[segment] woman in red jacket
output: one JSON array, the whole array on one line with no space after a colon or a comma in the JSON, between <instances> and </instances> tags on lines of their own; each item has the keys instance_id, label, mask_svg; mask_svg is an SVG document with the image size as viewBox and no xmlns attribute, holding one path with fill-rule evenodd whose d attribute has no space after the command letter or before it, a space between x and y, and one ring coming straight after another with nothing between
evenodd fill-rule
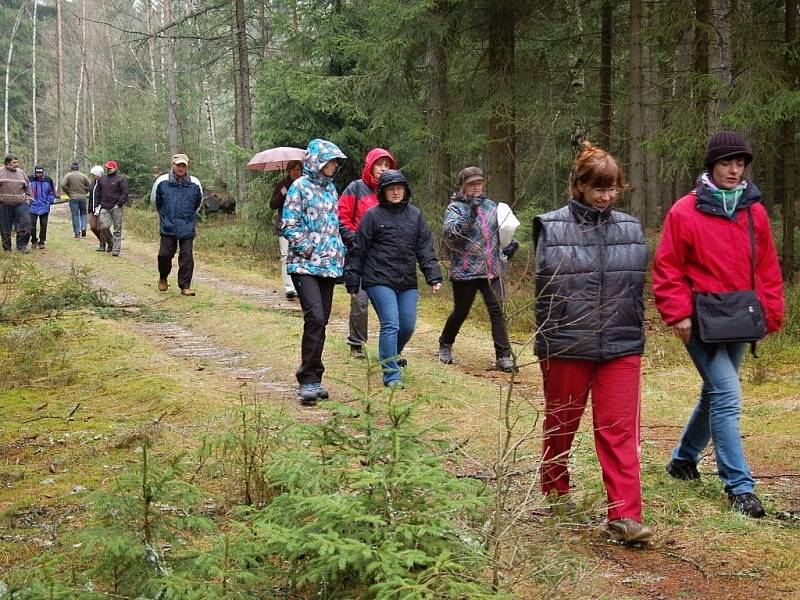
<instances>
[{"instance_id":1,"label":"woman in red jacket","mask_svg":"<svg viewBox=\"0 0 800 600\"><path fill-rule=\"evenodd\" d=\"M705 343L698 338L693 293L721 293L754 289L765 311L767 333L779 330L785 317L782 280L767 213L761 202L761 194L756 185L744 177L745 168L753 159L740 133L719 131L708 140L704 161L705 170L699 177L696 189L676 202L667 215L654 263L653 283L656 305L663 319L683 342L702 379L700 397L666 469L672 477L684 480L699 479L697 464L709 441L713 441L718 473L724 484L732 509L755 518L765 515L761 502L754 493L754 482L744 455L740 432L741 392L738 370L747 345L743 342ZM751 218L754 235L755 258L751 251ZM755 280L751 273L755 260Z\"/></svg>"}]
</instances>

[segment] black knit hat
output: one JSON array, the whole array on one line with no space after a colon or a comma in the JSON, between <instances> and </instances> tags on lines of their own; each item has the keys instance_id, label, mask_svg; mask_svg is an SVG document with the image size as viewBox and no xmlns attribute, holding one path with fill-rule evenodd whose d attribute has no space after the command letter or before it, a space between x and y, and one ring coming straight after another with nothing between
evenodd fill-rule
<instances>
[{"instance_id":1,"label":"black knit hat","mask_svg":"<svg viewBox=\"0 0 800 600\"><path fill-rule=\"evenodd\" d=\"M70 169L73 170L78 170L80 166L78 162L77 161L73 161L70 166Z\"/></svg>"},{"instance_id":2,"label":"black knit hat","mask_svg":"<svg viewBox=\"0 0 800 600\"><path fill-rule=\"evenodd\" d=\"M718 160L740 156L745 159L745 165L748 165L752 160L752 154L748 149L743 137L738 132L722 131L714 134L708 141L706 148L704 160L704 165L708 170L712 170L714 165Z\"/></svg>"}]
</instances>

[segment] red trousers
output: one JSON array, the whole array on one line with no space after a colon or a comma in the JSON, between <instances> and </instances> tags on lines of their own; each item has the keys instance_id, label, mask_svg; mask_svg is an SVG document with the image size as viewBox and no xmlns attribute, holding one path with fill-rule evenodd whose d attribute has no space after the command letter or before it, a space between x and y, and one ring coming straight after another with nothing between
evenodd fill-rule
<instances>
[{"instance_id":1,"label":"red trousers","mask_svg":"<svg viewBox=\"0 0 800 600\"><path fill-rule=\"evenodd\" d=\"M640 414L640 379L641 357L636 354L601 362L573 359L550 358L541 362L545 395L545 411L541 487L545 496L555 491L559 496L568 493L570 488L567 460L574 437L591 390L593 407L593 426L596 450L601 467L609 505L608 516L609 521L628 517L641 523L642 506L640 477L639 436Z\"/></svg>"}]
</instances>

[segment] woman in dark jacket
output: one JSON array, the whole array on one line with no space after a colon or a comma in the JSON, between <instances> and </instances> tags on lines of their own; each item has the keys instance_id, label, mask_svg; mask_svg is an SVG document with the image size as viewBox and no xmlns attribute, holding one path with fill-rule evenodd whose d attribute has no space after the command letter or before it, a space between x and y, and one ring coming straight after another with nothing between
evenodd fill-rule
<instances>
[{"instance_id":1,"label":"woman in dark jacket","mask_svg":"<svg viewBox=\"0 0 800 600\"><path fill-rule=\"evenodd\" d=\"M652 533L642 522L639 447L640 384L641 355L644 349L643 290L648 253L642 228L635 218L611 209L625 183L620 166L609 153L586 142L573 167L570 199L566 207L534 218L534 239L536 246L536 350L544 378L545 410L541 487L544 494L557 501L570 493L568 454L591 390L595 444L608 497L608 530L614 539L629 544L645 542Z\"/></svg>"},{"instance_id":2,"label":"woman in dark jacket","mask_svg":"<svg viewBox=\"0 0 800 600\"><path fill-rule=\"evenodd\" d=\"M357 294L360 288L365 290L380 319L379 356L382 364L384 385L393 389L403 389L398 358L415 329L418 288L416 268L418 263L427 282L436 293L441 287L442 277L435 253L431 233L420 210L409 203L411 191L406 178L399 170L388 170L381 175L378 182L378 205L365 213L356 232L354 248L348 258L345 281L348 293Z\"/></svg>"}]
</instances>

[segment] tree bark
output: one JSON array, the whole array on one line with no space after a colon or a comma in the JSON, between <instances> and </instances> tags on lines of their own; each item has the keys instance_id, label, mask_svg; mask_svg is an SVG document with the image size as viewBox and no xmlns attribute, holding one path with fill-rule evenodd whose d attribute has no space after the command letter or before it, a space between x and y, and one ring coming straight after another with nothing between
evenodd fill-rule
<instances>
[{"instance_id":1,"label":"tree bark","mask_svg":"<svg viewBox=\"0 0 800 600\"><path fill-rule=\"evenodd\" d=\"M719 129L719 121L722 114L727 109L729 96L733 83L731 44L730 0L713 0L712 12L713 10L714 35L709 50L709 67L710 73L716 81L715 86L708 98L707 120L707 126L709 133Z\"/></svg>"},{"instance_id":2,"label":"tree bark","mask_svg":"<svg viewBox=\"0 0 800 600\"><path fill-rule=\"evenodd\" d=\"M604 1L601 10L601 37L600 80L600 131L599 144L606 149L611 150L612 140L612 71L613 49L613 17L614 5L608 1Z\"/></svg>"},{"instance_id":3,"label":"tree bark","mask_svg":"<svg viewBox=\"0 0 800 600\"><path fill-rule=\"evenodd\" d=\"M78 79L78 87L76 93L75 107L73 124L74 134L74 138L72 150L72 160L77 160L78 155L79 125L80 110L84 79L85 59L86 51L85 47L86 43L86 0L83 1L81 24L81 66Z\"/></svg>"},{"instance_id":4,"label":"tree bark","mask_svg":"<svg viewBox=\"0 0 800 600\"><path fill-rule=\"evenodd\" d=\"M152 93L154 98L157 98L156 73L157 73L155 65L155 40L153 35L154 29L154 22L155 18L154 11L153 0L147 0L147 16L148 38L148 54L150 73L150 81Z\"/></svg>"},{"instance_id":5,"label":"tree bark","mask_svg":"<svg viewBox=\"0 0 800 600\"><path fill-rule=\"evenodd\" d=\"M796 122L791 118L783 122L783 184L784 188L783 217L782 269L784 280L793 283L794 273L795 196L796 192L795 180L796 174ZM798 63L797 0L785 0L785 38L786 42L785 63L785 76L790 90L796 90L798 81Z\"/></svg>"},{"instance_id":6,"label":"tree bark","mask_svg":"<svg viewBox=\"0 0 800 600\"><path fill-rule=\"evenodd\" d=\"M236 36L235 43L239 75L239 92L241 107L241 129L240 133L242 147L249 149L252 148L252 129L251 125L252 111L252 105L250 87L250 73L248 51L248 43L246 25L246 18L244 0L235 0L235 32Z\"/></svg>"},{"instance_id":7,"label":"tree bark","mask_svg":"<svg viewBox=\"0 0 800 600\"><path fill-rule=\"evenodd\" d=\"M631 163L629 171L631 211L633 215L642 220L643 225L647 226L646 220L644 196L645 190L645 179L642 146L644 140L643 121L643 79L642 4L642 0L630 0L630 58L631 80L630 139L630 159Z\"/></svg>"},{"instance_id":8,"label":"tree bark","mask_svg":"<svg viewBox=\"0 0 800 600\"><path fill-rule=\"evenodd\" d=\"M36 70L37 64L37 55L36 51L37 45L37 0L32 0L32 47L31 51L32 79L32 127L33 149L33 163L35 166L38 162L38 123L37 100L37 74Z\"/></svg>"},{"instance_id":9,"label":"tree bark","mask_svg":"<svg viewBox=\"0 0 800 600\"><path fill-rule=\"evenodd\" d=\"M710 0L695 0L695 15L696 19L694 40L695 44L694 51L694 75L701 79L709 73L709 32L711 28L710 17L711 7ZM709 95L706 82L702 81L700 85L694 90L696 111L699 117L698 122L699 128L698 135L705 139L708 135L708 118Z\"/></svg>"},{"instance_id":10,"label":"tree bark","mask_svg":"<svg viewBox=\"0 0 800 600\"><path fill-rule=\"evenodd\" d=\"M489 25L488 72L493 91L493 104L488 124L487 163L489 188L493 199L513 204L515 200L515 163L516 147L514 87L515 23L514 4L513 0L498 0L489 4Z\"/></svg>"},{"instance_id":11,"label":"tree bark","mask_svg":"<svg viewBox=\"0 0 800 600\"><path fill-rule=\"evenodd\" d=\"M168 101L168 128L169 136L170 154L176 154L179 150L179 127L177 89L177 67L175 57L175 41L171 29L173 22L172 7L171 0L162 0L164 15L165 26L167 29L165 48L165 74L167 83Z\"/></svg>"},{"instance_id":12,"label":"tree bark","mask_svg":"<svg viewBox=\"0 0 800 600\"><path fill-rule=\"evenodd\" d=\"M429 106L428 121L430 137L429 153L430 175L430 192L436 203L445 207L448 202L448 191L451 175L451 158L447 149L447 137L449 121L448 98L448 65L445 41L442 36L447 27L443 2L436 2L432 16L435 25L432 29L432 34L428 41L427 56L427 75L429 98Z\"/></svg>"},{"instance_id":13,"label":"tree bark","mask_svg":"<svg viewBox=\"0 0 800 600\"><path fill-rule=\"evenodd\" d=\"M22 4L19 10L10 35L6 64L5 83L4 121L4 134L5 154L8 154L10 150L9 129L9 104L10 84L11 80L10 75L14 44L14 40L22 18L24 9L24 4Z\"/></svg>"},{"instance_id":14,"label":"tree bark","mask_svg":"<svg viewBox=\"0 0 800 600\"><path fill-rule=\"evenodd\" d=\"M65 99L64 70L63 32L62 27L62 9L61 0L55 0L56 6L56 49L57 71L57 117L56 142L57 146L56 155L56 172L59 176L55 179L60 180L60 174L62 173L64 126L64 103Z\"/></svg>"}]
</instances>

